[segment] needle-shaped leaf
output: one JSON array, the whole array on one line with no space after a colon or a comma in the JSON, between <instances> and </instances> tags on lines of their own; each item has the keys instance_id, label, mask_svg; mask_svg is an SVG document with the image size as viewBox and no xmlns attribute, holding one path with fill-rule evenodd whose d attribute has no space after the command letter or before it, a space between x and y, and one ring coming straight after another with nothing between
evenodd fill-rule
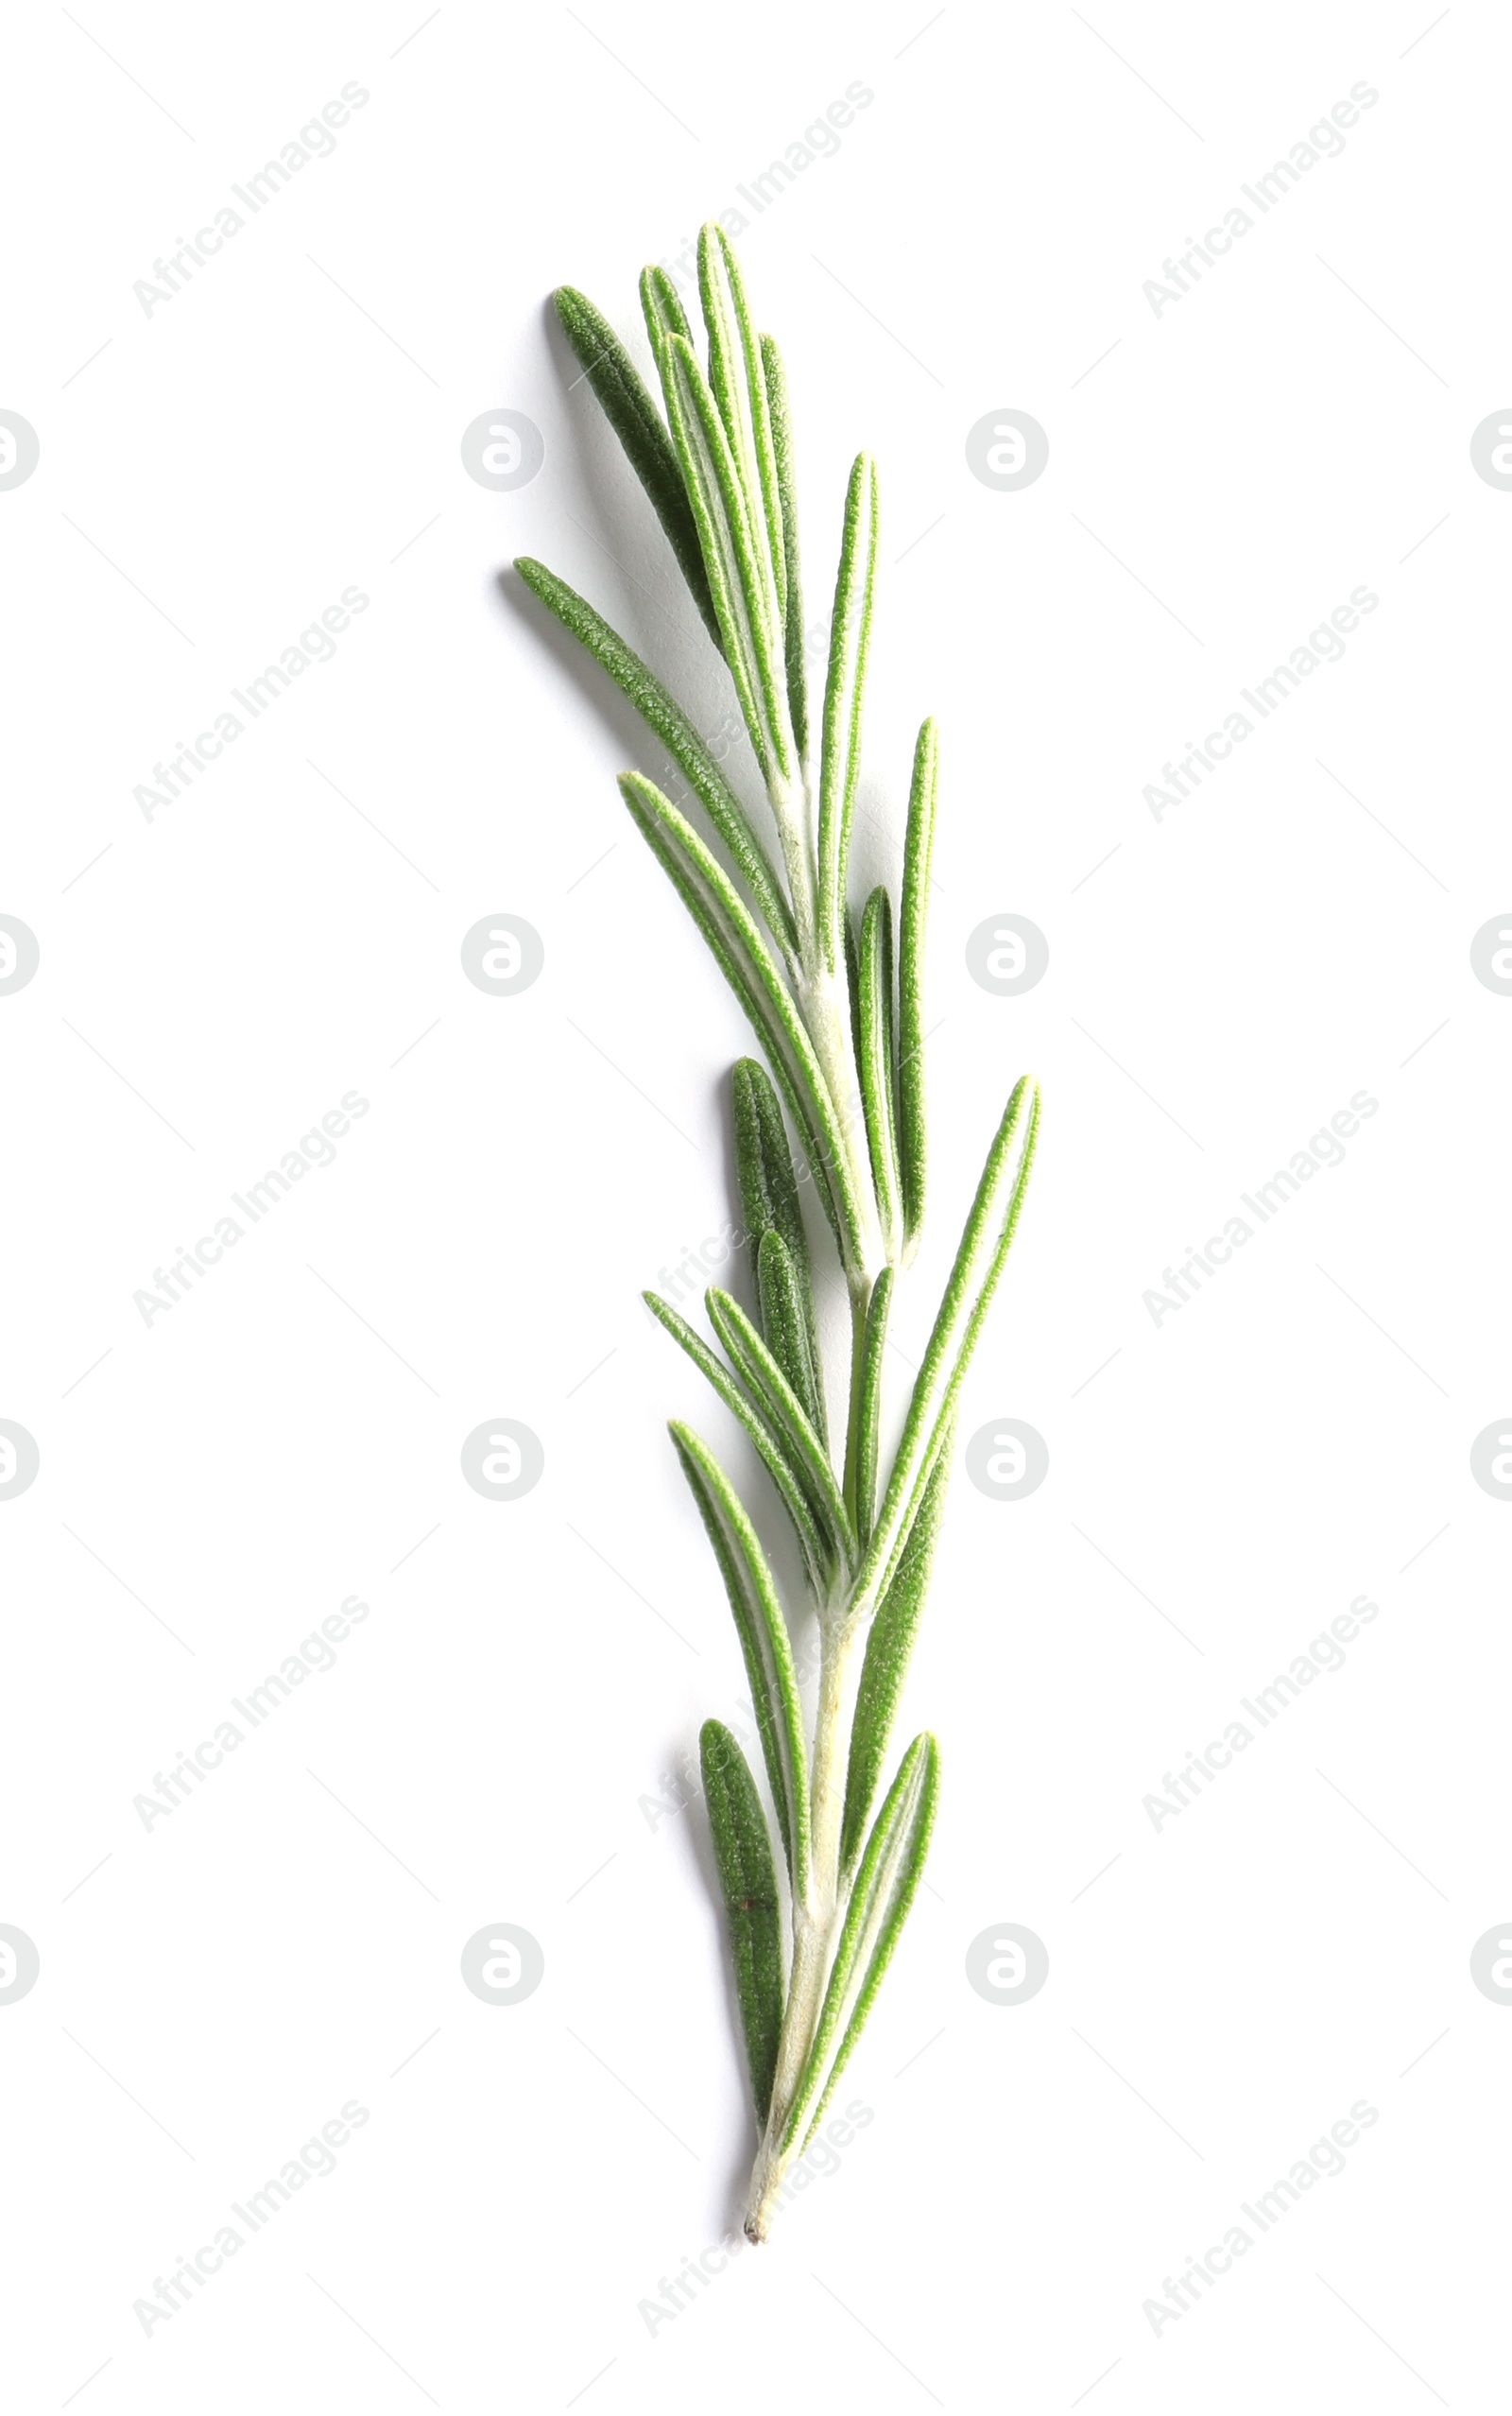
<instances>
[{"instance_id":1,"label":"needle-shaped leaf","mask_svg":"<svg viewBox=\"0 0 1512 2416\"><path fill-rule=\"evenodd\" d=\"M770 1230L763 1235L757 1249L757 1279L763 1336L804 1409L821 1445L826 1441L827 1424L820 1375L810 1345L805 1305L793 1262L782 1235Z\"/></svg>"},{"instance_id":2,"label":"needle-shaped leaf","mask_svg":"<svg viewBox=\"0 0 1512 2416\"><path fill-rule=\"evenodd\" d=\"M860 1013L860 962L859 941L854 919L848 910L841 918L846 973L846 994L849 1005L850 1032L854 1061L859 1069L862 1054ZM856 1094L856 1105L860 1104L859 1088Z\"/></svg>"},{"instance_id":3,"label":"needle-shaped leaf","mask_svg":"<svg viewBox=\"0 0 1512 2416\"><path fill-rule=\"evenodd\" d=\"M660 358L671 432L694 511L726 653L752 745L767 784L789 782L793 771L791 732L785 697L784 635L746 492L716 403L690 343L676 334L665 337Z\"/></svg>"},{"instance_id":4,"label":"needle-shaped leaf","mask_svg":"<svg viewBox=\"0 0 1512 2416\"><path fill-rule=\"evenodd\" d=\"M753 323L739 266L728 234L715 221L701 230L698 248L699 290L709 342L709 379L746 492L760 553L770 577L780 623L786 613L782 506L761 342Z\"/></svg>"},{"instance_id":5,"label":"needle-shaped leaf","mask_svg":"<svg viewBox=\"0 0 1512 2416\"><path fill-rule=\"evenodd\" d=\"M1026 1076L1016 1085L991 1148L914 1389L884 1505L852 1589L852 1607L863 1612L876 1600L891 1580L947 1430L949 1416L975 1347L1015 1234L1035 1156L1040 1120L1039 1088Z\"/></svg>"},{"instance_id":6,"label":"needle-shaped leaf","mask_svg":"<svg viewBox=\"0 0 1512 2416\"><path fill-rule=\"evenodd\" d=\"M827 1454L801 1402L763 1337L731 1296L717 1286L706 1292L706 1307L712 1323L735 1370L780 1433L796 1468L801 1470L809 1501L843 1565L853 1565L857 1550L854 1530Z\"/></svg>"},{"instance_id":7,"label":"needle-shaped leaf","mask_svg":"<svg viewBox=\"0 0 1512 2416\"><path fill-rule=\"evenodd\" d=\"M701 1771L729 1932L744 2034L758 2121L765 2124L779 2048L783 1998L780 1898L767 1825L752 1776L736 1739L719 1721L710 1718L699 1733Z\"/></svg>"},{"instance_id":8,"label":"needle-shaped leaf","mask_svg":"<svg viewBox=\"0 0 1512 2416\"><path fill-rule=\"evenodd\" d=\"M808 1247L800 1208L798 1183L777 1094L764 1069L752 1059L742 1059L733 1070L732 1094L737 1174L746 1238L754 1265L764 1234L776 1231L784 1243L799 1293L809 1356L816 1369L820 1360ZM826 1431L822 1417L816 1421L822 1439Z\"/></svg>"},{"instance_id":9,"label":"needle-shaped leaf","mask_svg":"<svg viewBox=\"0 0 1512 2416\"><path fill-rule=\"evenodd\" d=\"M854 1482L855 1524L862 1544L869 1537L875 1515L886 1332L895 1282L894 1268L882 1268L872 1291L861 1345L855 1398Z\"/></svg>"},{"instance_id":10,"label":"needle-shaped leaf","mask_svg":"<svg viewBox=\"0 0 1512 2416\"><path fill-rule=\"evenodd\" d=\"M700 1439L681 1422L672 1422L669 1429L718 1561L739 1637L795 1897L801 1898L808 1884L810 1847L809 1783L803 1726L786 1624L758 1536L727 1475Z\"/></svg>"},{"instance_id":11,"label":"needle-shaped leaf","mask_svg":"<svg viewBox=\"0 0 1512 2416\"><path fill-rule=\"evenodd\" d=\"M799 765L803 766L808 752L806 632L803 620L799 538L789 397L784 362L774 338L763 334L761 341L782 509L786 587L784 647L789 708Z\"/></svg>"},{"instance_id":12,"label":"needle-shaped leaf","mask_svg":"<svg viewBox=\"0 0 1512 2416\"><path fill-rule=\"evenodd\" d=\"M637 773L621 775L620 788L634 820L676 886L758 1033L800 1134L849 1266L863 1257L861 1213L851 1183L833 1103L809 1034L761 934L727 875L692 827L654 785Z\"/></svg>"},{"instance_id":13,"label":"needle-shaped leaf","mask_svg":"<svg viewBox=\"0 0 1512 2416\"><path fill-rule=\"evenodd\" d=\"M716 645L722 644L697 532L674 447L661 413L622 342L602 314L577 289L563 285L553 296L557 314L570 345L659 517L700 613Z\"/></svg>"},{"instance_id":14,"label":"needle-shaped leaf","mask_svg":"<svg viewBox=\"0 0 1512 2416\"><path fill-rule=\"evenodd\" d=\"M853 466L849 487L831 636L831 650L823 713L818 837L818 908L821 953L831 973L838 972L842 957L847 872L854 799L861 754L864 699L876 567L878 522L878 489L875 464L863 453Z\"/></svg>"},{"instance_id":15,"label":"needle-shaped leaf","mask_svg":"<svg viewBox=\"0 0 1512 2416\"><path fill-rule=\"evenodd\" d=\"M939 1762L937 1742L927 1731L910 1745L872 1829L857 1876L817 2028L783 2133L784 2150L813 2135L866 2023L919 1884L936 1809Z\"/></svg>"},{"instance_id":16,"label":"needle-shaped leaf","mask_svg":"<svg viewBox=\"0 0 1512 2416\"><path fill-rule=\"evenodd\" d=\"M920 729L916 750L907 822L899 938L899 995L898 1034L899 1151L908 1251L917 1245L924 1216L927 1183L927 1154L923 989L925 937L930 895L938 769L937 725L930 718Z\"/></svg>"},{"instance_id":17,"label":"needle-shaped leaf","mask_svg":"<svg viewBox=\"0 0 1512 2416\"><path fill-rule=\"evenodd\" d=\"M882 1225L890 1244L901 1241L902 1189L897 1152L892 922L890 903L885 889L879 886L868 897L864 913L859 950L857 1008L858 1066L875 1193Z\"/></svg>"},{"instance_id":18,"label":"needle-shaped leaf","mask_svg":"<svg viewBox=\"0 0 1512 2416\"><path fill-rule=\"evenodd\" d=\"M880 1603L868 1636L852 1724L842 1839L842 1866L850 1869L859 1851L882 1770L927 1593L951 1471L951 1440L948 1436L935 1460L920 1506L892 1579Z\"/></svg>"},{"instance_id":19,"label":"needle-shaped leaf","mask_svg":"<svg viewBox=\"0 0 1512 2416\"><path fill-rule=\"evenodd\" d=\"M660 360L662 346L669 336L676 335L692 343L693 332L675 283L667 272L659 267L651 266L644 269L640 283L640 293L644 319L653 354Z\"/></svg>"},{"instance_id":20,"label":"needle-shaped leaf","mask_svg":"<svg viewBox=\"0 0 1512 2416\"><path fill-rule=\"evenodd\" d=\"M797 937L791 911L771 863L736 794L697 730L648 666L585 598L534 558L517 558L514 567L532 591L597 661L672 754L726 844L773 937L790 959L797 951Z\"/></svg>"},{"instance_id":21,"label":"needle-shaped leaf","mask_svg":"<svg viewBox=\"0 0 1512 2416\"><path fill-rule=\"evenodd\" d=\"M821 1593L835 1572L835 1553L824 1541L809 1506L801 1476L789 1457L785 1443L763 1406L753 1400L692 1326L654 1292L642 1295L655 1317L689 1356L747 1432L775 1484L793 1523L811 1578Z\"/></svg>"}]
</instances>

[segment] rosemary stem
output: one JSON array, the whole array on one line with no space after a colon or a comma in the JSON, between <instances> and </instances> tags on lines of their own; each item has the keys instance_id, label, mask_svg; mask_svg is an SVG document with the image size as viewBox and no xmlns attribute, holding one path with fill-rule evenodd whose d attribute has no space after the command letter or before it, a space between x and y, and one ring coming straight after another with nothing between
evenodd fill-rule
<instances>
[{"instance_id":1,"label":"rosemary stem","mask_svg":"<svg viewBox=\"0 0 1512 2416\"><path fill-rule=\"evenodd\" d=\"M806 776L794 782L773 772L766 783L768 800L781 844L801 958L808 962L816 923L816 902L815 889L816 848L813 829L814 816L811 788Z\"/></svg>"},{"instance_id":2,"label":"rosemary stem","mask_svg":"<svg viewBox=\"0 0 1512 2416\"><path fill-rule=\"evenodd\" d=\"M863 1625L851 1618L833 1614L823 1622L819 1686L812 1775L812 1838L810 1888L805 1901L795 1900L792 1974L767 2122L753 2170L746 2224L748 2238L765 2241L777 2196L805 2143L799 2131L784 2148L783 2136L820 2019L850 1891L840 1866L851 1722L865 1635Z\"/></svg>"},{"instance_id":3,"label":"rosemary stem","mask_svg":"<svg viewBox=\"0 0 1512 2416\"><path fill-rule=\"evenodd\" d=\"M858 1220L854 1255L846 1269L853 1291L864 1286L867 1297L888 1256L877 1207L861 1091L854 1057L848 982L844 975L806 964L799 987L798 1003L830 1092L840 1137L842 1153Z\"/></svg>"},{"instance_id":4,"label":"rosemary stem","mask_svg":"<svg viewBox=\"0 0 1512 2416\"><path fill-rule=\"evenodd\" d=\"M856 1528L858 1543L865 1545L858 1510L861 1441L862 1399L867 1328L872 1287L850 1287L851 1347L843 1482L844 1500Z\"/></svg>"}]
</instances>

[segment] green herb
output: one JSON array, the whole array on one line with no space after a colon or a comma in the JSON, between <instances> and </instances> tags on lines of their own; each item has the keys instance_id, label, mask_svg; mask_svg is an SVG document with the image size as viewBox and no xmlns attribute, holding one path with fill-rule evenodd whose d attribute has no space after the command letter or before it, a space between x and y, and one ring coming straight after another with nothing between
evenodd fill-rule
<instances>
[{"instance_id":1,"label":"green herb","mask_svg":"<svg viewBox=\"0 0 1512 2416\"><path fill-rule=\"evenodd\" d=\"M755 1317L717 1287L705 1301L717 1351L654 1294L648 1303L754 1441L798 1538L821 1648L816 1715L807 1730L795 1674L792 1629L753 1519L710 1448L684 1424L670 1429L727 1590L749 1681L780 1856L754 1778L732 1735L713 1720L701 1733L704 1781L761 2133L745 2229L763 2241L786 2174L813 2133L864 2026L919 1886L938 1797L938 1746L927 1732L909 1744L878 1807L889 1742L928 1584L946 1494L958 1395L1017 1226L1039 1137L1040 1093L1026 1078L1015 1087L993 1141L890 1462L882 1454L887 1321L919 1242L925 1203L924 960L938 770L937 733L925 721L914 761L900 903L879 886L855 915L848 877L877 569L879 498L875 464L858 457L846 498L816 767L811 761L791 425L785 372L775 342L755 330L734 250L712 224L697 254L708 371L674 285L650 268L640 288L665 417L607 320L571 287L555 297L561 326L655 509L708 632L728 666L765 789L765 814L751 813L679 703L598 612L538 561L521 560L519 573L624 692L684 774L709 826L704 835L640 771L621 776L624 799L750 1020L771 1070L746 1059L733 1071L736 1163ZM851 1310L844 1420L830 1415L807 1234L782 1103L835 1244ZM783 1958L780 1872L785 1873L790 1952Z\"/></svg>"}]
</instances>

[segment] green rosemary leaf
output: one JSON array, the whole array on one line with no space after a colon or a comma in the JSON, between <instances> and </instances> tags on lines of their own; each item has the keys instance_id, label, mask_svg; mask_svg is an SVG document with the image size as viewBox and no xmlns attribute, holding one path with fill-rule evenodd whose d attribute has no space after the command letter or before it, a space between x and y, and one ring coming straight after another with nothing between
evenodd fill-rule
<instances>
[{"instance_id":1,"label":"green rosemary leaf","mask_svg":"<svg viewBox=\"0 0 1512 2416\"><path fill-rule=\"evenodd\" d=\"M893 1268L883 1268L872 1290L860 1351L855 1418L856 1430L854 1495L857 1536L865 1543L874 1523L879 1455L885 1353L888 1320L896 1279Z\"/></svg>"},{"instance_id":2,"label":"green rosemary leaf","mask_svg":"<svg viewBox=\"0 0 1512 2416\"><path fill-rule=\"evenodd\" d=\"M771 863L736 794L696 727L645 664L589 602L541 563L531 558L518 558L514 566L525 583L596 660L672 754L726 844L774 939L791 962L798 945L792 913Z\"/></svg>"},{"instance_id":3,"label":"green rosemary leaf","mask_svg":"<svg viewBox=\"0 0 1512 2416\"><path fill-rule=\"evenodd\" d=\"M783 550L783 511L770 418L770 408L760 340L753 324L740 268L728 234L715 221L701 230L698 248L699 288L709 343L709 379L745 490L765 565L770 574L779 623L785 617L786 587Z\"/></svg>"},{"instance_id":4,"label":"green rosemary leaf","mask_svg":"<svg viewBox=\"0 0 1512 2416\"><path fill-rule=\"evenodd\" d=\"M842 1838L842 1866L849 1869L858 1853L885 1759L928 1589L950 1475L952 1436L947 1435L934 1462L918 1516L912 1526L894 1576L881 1600L868 1640L852 1726Z\"/></svg>"},{"instance_id":5,"label":"green rosemary leaf","mask_svg":"<svg viewBox=\"0 0 1512 2416\"><path fill-rule=\"evenodd\" d=\"M917 741L907 821L899 939L899 1001L898 1032L899 1145L907 1251L911 1254L921 1232L927 1190L927 1153L923 1000L923 977L938 773L937 725L931 718L923 723Z\"/></svg>"},{"instance_id":6,"label":"green rosemary leaf","mask_svg":"<svg viewBox=\"0 0 1512 2416\"><path fill-rule=\"evenodd\" d=\"M771 1229L762 1236L757 1249L757 1277L763 1336L803 1408L822 1446L826 1439L827 1425L819 1374L810 1344L804 1302L793 1263L782 1237Z\"/></svg>"},{"instance_id":7,"label":"green rosemary leaf","mask_svg":"<svg viewBox=\"0 0 1512 2416\"><path fill-rule=\"evenodd\" d=\"M784 2150L813 2136L863 2029L918 1890L927 1854L937 1803L939 1760L937 1741L925 1731L909 1747L872 1829L857 1876L816 2031L783 2134Z\"/></svg>"},{"instance_id":8,"label":"green rosemary leaf","mask_svg":"<svg viewBox=\"0 0 1512 2416\"><path fill-rule=\"evenodd\" d=\"M1026 1076L1016 1085L992 1145L915 1387L883 1508L852 1591L852 1608L864 1612L889 1585L947 1431L949 1418L987 1315L1018 1225L1038 1141L1040 1104L1038 1086Z\"/></svg>"},{"instance_id":9,"label":"green rosemary leaf","mask_svg":"<svg viewBox=\"0 0 1512 2416\"><path fill-rule=\"evenodd\" d=\"M849 1027L854 1062L859 1070L863 1055L860 1015L860 951L855 921L848 909L841 917L846 974L846 994L849 1006Z\"/></svg>"},{"instance_id":10,"label":"green rosemary leaf","mask_svg":"<svg viewBox=\"0 0 1512 2416\"><path fill-rule=\"evenodd\" d=\"M765 2124L779 2048L783 2000L780 1897L766 1821L750 1771L735 1737L718 1721L709 1718L700 1732L700 1764L729 1932L752 2089L759 2122Z\"/></svg>"},{"instance_id":11,"label":"green rosemary leaf","mask_svg":"<svg viewBox=\"0 0 1512 2416\"><path fill-rule=\"evenodd\" d=\"M665 340L672 334L692 344L693 332L675 283L667 272L659 267L647 267L643 272L640 284L640 293L644 319L653 354L659 362Z\"/></svg>"},{"instance_id":12,"label":"green rosemary leaf","mask_svg":"<svg viewBox=\"0 0 1512 2416\"><path fill-rule=\"evenodd\" d=\"M828 1129L823 1106L789 1061L788 1043L795 1057L802 1057L797 1041L782 1027L782 1010L767 998L759 976L752 978L745 952L731 935L707 883L699 879L696 866L689 868L686 850L626 785L633 776L622 775L620 785L634 820L672 882L765 1048L775 1076L802 1135L811 1167L819 1181L820 1197L833 1230L840 1236L836 1168L824 1134Z\"/></svg>"},{"instance_id":13,"label":"green rosemary leaf","mask_svg":"<svg viewBox=\"0 0 1512 2416\"><path fill-rule=\"evenodd\" d=\"M896 1124L892 918L886 889L879 886L869 896L864 912L859 951L858 1009L858 1067L878 1212L891 1249L901 1242L902 1186L898 1165Z\"/></svg>"},{"instance_id":14,"label":"green rosemary leaf","mask_svg":"<svg viewBox=\"0 0 1512 2416\"><path fill-rule=\"evenodd\" d=\"M642 1296L657 1319L696 1366L749 1435L777 1488L794 1526L811 1578L822 1592L835 1573L835 1555L823 1540L809 1506L800 1475L788 1455L784 1439L779 1434L762 1405L753 1401L691 1325L655 1293L647 1292Z\"/></svg>"},{"instance_id":15,"label":"green rosemary leaf","mask_svg":"<svg viewBox=\"0 0 1512 2416\"><path fill-rule=\"evenodd\" d=\"M810 1851L809 1781L803 1726L787 1628L757 1533L722 1467L692 1429L677 1421L668 1427L718 1562L739 1637L795 1897L800 1899L807 1886Z\"/></svg>"},{"instance_id":16,"label":"green rosemary leaf","mask_svg":"<svg viewBox=\"0 0 1512 2416\"><path fill-rule=\"evenodd\" d=\"M576 288L562 285L553 297L557 314L571 347L660 519L697 608L716 646L722 646L696 527L670 437L655 403L620 339L596 307Z\"/></svg>"},{"instance_id":17,"label":"green rosemary leaf","mask_svg":"<svg viewBox=\"0 0 1512 2416\"><path fill-rule=\"evenodd\" d=\"M824 704L820 772L818 851L818 921L822 955L831 974L838 972L843 943L847 873L855 788L860 762L865 688L877 557L878 491L875 464L863 453L854 463L849 487L832 628L829 669Z\"/></svg>"},{"instance_id":18,"label":"green rosemary leaf","mask_svg":"<svg viewBox=\"0 0 1512 2416\"><path fill-rule=\"evenodd\" d=\"M693 508L729 663L754 751L766 782L789 783L793 772L790 725L779 664L783 639L769 574L761 558L751 512L717 405L689 342L675 334L665 338L661 360L671 431Z\"/></svg>"},{"instance_id":19,"label":"green rosemary leaf","mask_svg":"<svg viewBox=\"0 0 1512 2416\"><path fill-rule=\"evenodd\" d=\"M752 1059L739 1060L731 1076L737 1174L746 1237L754 1264L764 1233L774 1230L784 1242L800 1298L809 1357L816 1370L821 1366L808 1247L799 1202L799 1188L777 1094L764 1069ZM827 1436L820 1386L820 1417L815 1421L822 1440Z\"/></svg>"},{"instance_id":20,"label":"green rosemary leaf","mask_svg":"<svg viewBox=\"0 0 1512 2416\"><path fill-rule=\"evenodd\" d=\"M780 350L772 337L762 335L761 343L782 510L786 595L784 620L784 648L789 709L799 766L804 765L808 751L806 635L803 618L799 523L789 398L785 368Z\"/></svg>"},{"instance_id":21,"label":"green rosemary leaf","mask_svg":"<svg viewBox=\"0 0 1512 2416\"><path fill-rule=\"evenodd\" d=\"M731 1296L715 1286L706 1292L706 1307L713 1326L738 1374L773 1421L797 1468L801 1469L810 1503L836 1546L836 1556L849 1568L857 1558L856 1535L827 1454L802 1403L758 1330Z\"/></svg>"},{"instance_id":22,"label":"green rosemary leaf","mask_svg":"<svg viewBox=\"0 0 1512 2416\"><path fill-rule=\"evenodd\" d=\"M722 868L679 811L642 774L627 773L619 784L629 811L680 893L759 1034L801 1135L812 1171L819 1181L848 1265L857 1265L863 1257L861 1211L852 1188L833 1104L811 1039L760 933Z\"/></svg>"}]
</instances>

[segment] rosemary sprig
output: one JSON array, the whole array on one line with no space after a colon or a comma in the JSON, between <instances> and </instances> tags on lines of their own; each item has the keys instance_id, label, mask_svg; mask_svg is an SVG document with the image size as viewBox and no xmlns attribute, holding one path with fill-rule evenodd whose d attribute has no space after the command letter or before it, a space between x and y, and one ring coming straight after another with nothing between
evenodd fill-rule
<instances>
[{"instance_id":1,"label":"rosemary sprig","mask_svg":"<svg viewBox=\"0 0 1512 2416\"><path fill-rule=\"evenodd\" d=\"M716 1350L654 1294L647 1302L754 1441L797 1534L820 1645L817 1707L807 1730L795 1674L790 1624L753 1518L709 1446L681 1422L670 1429L726 1586L750 1684L780 1855L753 1775L730 1732L710 1720L701 1736L704 1779L761 2134L745 2224L752 2241L765 2239L778 2196L854 2047L918 1889L938 1798L938 1746L927 1732L912 1740L877 1807L895 1717L925 1598L949 1476L957 1397L1017 1228L1037 1145L1040 1099L1027 1077L1015 1087L992 1144L889 1465L882 1465L885 1337L896 1293L918 1248L926 1197L923 977L938 766L936 725L924 722L915 753L900 906L878 887L854 915L848 875L877 567L878 473L864 453L853 466L846 500L816 766L811 760L792 438L785 371L775 341L755 330L734 250L713 224L699 238L699 293L709 357L704 369L677 289L662 270L645 270L641 295L665 419L608 321L571 287L555 297L560 323L655 509L708 632L727 664L762 777L771 845L684 710L593 606L536 561L516 563L526 583L600 664L679 766L710 825L707 837L640 771L621 776L623 798L749 1018L771 1070L746 1059L733 1070L737 1170L756 1315L715 1287L705 1298ZM834 1458L807 1235L782 1100L834 1241L850 1297L852 1342L839 1458ZM782 1953L779 1867L785 1872L790 1952Z\"/></svg>"}]
</instances>

